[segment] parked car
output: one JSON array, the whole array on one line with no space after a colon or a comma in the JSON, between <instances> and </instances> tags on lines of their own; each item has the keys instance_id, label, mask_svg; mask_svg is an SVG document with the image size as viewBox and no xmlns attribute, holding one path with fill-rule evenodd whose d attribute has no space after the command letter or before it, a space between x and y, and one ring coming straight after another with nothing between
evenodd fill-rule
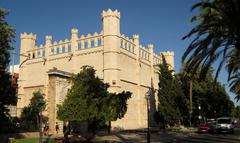
<instances>
[{"instance_id":1,"label":"parked car","mask_svg":"<svg viewBox=\"0 0 240 143\"><path fill-rule=\"evenodd\" d=\"M221 132L234 133L234 125L232 119L229 117L220 117L222 118L217 118L216 123L216 130L218 133Z\"/></svg>"},{"instance_id":2,"label":"parked car","mask_svg":"<svg viewBox=\"0 0 240 143\"><path fill-rule=\"evenodd\" d=\"M201 133L208 133L209 131L209 124L207 123L201 123L198 128L198 132Z\"/></svg>"},{"instance_id":3,"label":"parked car","mask_svg":"<svg viewBox=\"0 0 240 143\"><path fill-rule=\"evenodd\" d=\"M213 121L208 123L209 125L209 131L207 132L212 133L216 133L216 121Z\"/></svg>"}]
</instances>

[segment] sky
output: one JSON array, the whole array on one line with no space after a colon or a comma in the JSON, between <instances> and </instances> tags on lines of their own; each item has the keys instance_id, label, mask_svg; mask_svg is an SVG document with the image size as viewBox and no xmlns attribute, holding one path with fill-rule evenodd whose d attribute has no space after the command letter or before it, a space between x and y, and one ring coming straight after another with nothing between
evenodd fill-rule
<instances>
[{"instance_id":1,"label":"sky","mask_svg":"<svg viewBox=\"0 0 240 143\"><path fill-rule=\"evenodd\" d=\"M53 35L53 41L63 40L67 38L70 39L71 35L71 29L76 27L79 31L79 35L86 35L89 33L100 32L102 24L101 21L101 14L103 10L111 9L113 10L117 9L121 13L120 28L121 33L131 38L133 34L139 34L140 38L140 43L146 47L149 43L153 44L155 53L159 54L162 51L175 51L175 68L176 72L179 72L181 67L181 58L184 51L190 42L190 40L182 40L181 38L190 31L193 26L189 21L191 17L197 13L197 11L191 12L191 6L199 0L0 0L0 7L10 10L7 19L8 23L16 29L16 35L15 42L13 45L16 49L17 53L19 52L20 40L20 33L24 32L37 34L37 44L44 44L46 35ZM227 86L227 73L223 70L220 75L218 80ZM15 63L19 63L19 57L15 58ZM231 100L233 100L234 95L230 93Z\"/></svg>"}]
</instances>

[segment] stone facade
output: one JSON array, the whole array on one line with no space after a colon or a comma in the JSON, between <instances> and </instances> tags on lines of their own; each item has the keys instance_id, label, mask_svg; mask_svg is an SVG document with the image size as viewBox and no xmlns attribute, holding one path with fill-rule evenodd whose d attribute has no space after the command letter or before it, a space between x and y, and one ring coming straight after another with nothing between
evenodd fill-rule
<instances>
[{"instance_id":1,"label":"stone facade","mask_svg":"<svg viewBox=\"0 0 240 143\"><path fill-rule=\"evenodd\" d=\"M154 53L154 47L152 44L148 44L146 48L139 44L139 35L133 35L133 38L127 37L120 33L120 14L117 10L113 11L111 9L102 12L102 32L79 36L77 29L72 29L71 34L71 39L61 40L58 42L52 42L52 36L46 36L46 41L44 45L36 46L36 35L25 33L21 34L21 44L20 53L23 55L27 55L28 57L20 56L19 83L19 89L17 111L18 116L19 116L23 107L29 104L29 99L31 99L33 91L40 90L44 93L48 104L45 114L50 117L51 124L55 124L56 121L56 105L58 101L62 101L67 92L67 88L70 88L70 83L67 82L67 78L70 73L77 73L80 71L80 67L87 65L93 66L96 70L97 76L110 85L109 92L120 92L124 90L133 92L132 97L128 102L128 110L124 118L115 122L112 124L114 128L129 129L146 128L147 124L147 112L145 95L151 84L151 80L152 78L154 88L157 89L158 85L158 70L156 65L161 64L161 56ZM174 69L174 52L162 52L170 66ZM55 125L50 126L52 131Z\"/></svg>"}]
</instances>

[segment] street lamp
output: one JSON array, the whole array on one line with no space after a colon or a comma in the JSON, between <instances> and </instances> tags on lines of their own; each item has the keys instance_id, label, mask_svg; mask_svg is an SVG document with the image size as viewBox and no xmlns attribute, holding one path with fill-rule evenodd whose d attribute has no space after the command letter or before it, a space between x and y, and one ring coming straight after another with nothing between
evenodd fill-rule
<instances>
[{"instance_id":1,"label":"street lamp","mask_svg":"<svg viewBox=\"0 0 240 143\"><path fill-rule=\"evenodd\" d=\"M199 123L201 123L202 116L201 115L201 106L200 105L198 106L199 112L199 118L198 116L199 120Z\"/></svg>"},{"instance_id":2,"label":"street lamp","mask_svg":"<svg viewBox=\"0 0 240 143\"><path fill-rule=\"evenodd\" d=\"M150 135L149 124L150 126L149 117L149 103L150 95L150 91L152 89L149 89L149 91L145 94L145 98L147 102L147 143L150 143Z\"/></svg>"}]
</instances>

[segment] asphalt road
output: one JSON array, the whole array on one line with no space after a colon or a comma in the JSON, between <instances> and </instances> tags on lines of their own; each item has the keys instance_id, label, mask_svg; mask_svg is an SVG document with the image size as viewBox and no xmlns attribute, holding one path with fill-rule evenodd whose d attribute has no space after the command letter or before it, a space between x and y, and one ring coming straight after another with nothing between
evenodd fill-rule
<instances>
[{"instance_id":1,"label":"asphalt road","mask_svg":"<svg viewBox=\"0 0 240 143\"><path fill-rule=\"evenodd\" d=\"M233 134L209 134L189 133L182 133L168 132L152 133L151 136L151 143L240 143L240 128L235 128L235 133ZM147 142L146 137L146 133L127 133L121 134L122 133L118 134L115 134L115 135L118 139L117 143L121 142L128 143L145 143Z\"/></svg>"},{"instance_id":2,"label":"asphalt road","mask_svg":"<svg viewBox=\"0 0 240 143\"><path fill-rule=\"evenodd\" d=\"M200 134L196 133L187 135L180 136L173 141L173 142L186 143L240 143L240 128L235 128L235 133L233 134L228 134L224 133L218 134Z\"/></svg>"}]
</instances>

